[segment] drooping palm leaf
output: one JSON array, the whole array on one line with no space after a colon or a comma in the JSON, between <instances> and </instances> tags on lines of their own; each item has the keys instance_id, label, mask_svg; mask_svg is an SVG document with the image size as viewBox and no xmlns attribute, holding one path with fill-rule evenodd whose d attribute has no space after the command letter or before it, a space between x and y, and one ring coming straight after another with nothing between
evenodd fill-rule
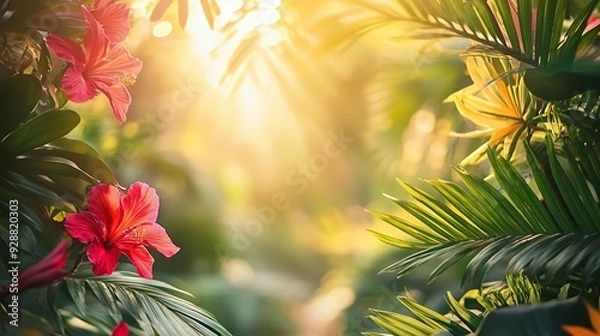
<instances>
[{"instance_id":1,"label":"drooping palm leaf","mask_svg":"<svg viewBox=\"0 0 600 336\"><path fill-rule=\"evenodd\" d=\"M88 264L84 264L77 273L67 278L63 284L84 319L91 313L87 311L86 304L92 297L99 302L117 322L124 313L132 316L144 334L165 336L176 335L227 336L231 336L229 332L217 322L212 315L181 297L191 295L168 284L155 280L143 279L130 272L116 272L110 276L96 276L92 273Z\"/></svg>"},{"instance_id":2,"label":"drooping palm leaf","mask_svg":"<svg viewBox=\"0 0 600 336\"><path fill-rule=\"evenodd\" d=\"M461 187L454 183L436 180L427 181L447 202L441 202L423 189L404 183L403 188L414 198L412 202L391 198L406 212L416 218L417 222L386 214L375 214L402 231L407 238L398 238L376 232L377 237L391 245L416 251L407 257L387 267L384 271L397 272L400 277L415 268L433 260L439 261L439 265L430 273L431 280L459 261L465 259L469 260L463 279L463 286L469 288L479 287L490 269L500 261L507 261L507 273L515 274L523 271L526 275L538 277L542 282L551 282L560 285L568 280L576 282L585 287L597 287L600 282L600 232L600 207L595 196L599 186L594 184L600 173L591 162L598 163L600 159L595 152L584 160L575 160L573 153L586 143L579 139L567 140L564 145L566 158L559 158L554 144L548 136L546 144L547 156L543 160L536 157L529 145L525 144L531 174L539 191L539 195L507 160L488 149L488 157L501 190L497 189L489 183L461 169L456 169L466 186Z\"/></svg>"}]
</instances>

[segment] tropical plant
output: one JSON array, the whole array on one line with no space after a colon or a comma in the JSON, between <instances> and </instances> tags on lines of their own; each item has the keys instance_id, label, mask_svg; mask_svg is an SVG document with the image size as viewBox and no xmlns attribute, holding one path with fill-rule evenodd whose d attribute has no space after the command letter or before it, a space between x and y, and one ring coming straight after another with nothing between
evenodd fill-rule
<instances>
[{"instance_id":1,"label":"tropical plant","mask_svg":"<svg viewBox=\"0 0 600 336\"><path fill-rule=\"evenodd\" d=\"M424 180L422 186L399 182L412 201L387 196L403 210L400 215L372 211L376 216L399 230L398 236L373 232L381 241L411 253L383 270L403 276L429 262L437 263L430 275L430 281L461 261L467 262L461 282L466 294L458 301L450 293L445 297L451 312L445 315L421 305L409 296L399 296L398 300L416 317L374 309L370 318L388 333L365 332L365 335L428 335L440 332L456 335L479 334L565 335L564 325L581 325L590 329L594 321L583 303L585 299L597 308L600 288L600 230L598 126L598 35L600 31L595 12L599 1L459 0L394 1L378 3L342 0L347 9L346 15L356 18L346 26L344 38L336 37L335 45L352 43L358 38L383 29L397 40L448 40L447 44L436 43L437 51L459 49L473 84L451 95L446 101L453 102L461 115L486 129L465 134L476 137L491 134L491 138L453 169L462 183L438 180ZM490 269L504 269L506 281L489 284L486 277Z\"/></svg>"},{"instance_id":2,"label":"tropical plant","mask_svg":"<svg viewBox=\"0 0 600 336\"><path fill-rule=\"evenodd\" d=\"M3 119L0 129L0 224L1 248L6 251L1 260L0 306L4 312L0 334L33 332L54 335L128 335L231 335L210 314L188 301L190 295L162 281L152 280L154 260L144 246L152 247L170 257L180 250L171 241L163 227L155 223L158 212L158 196L153 188L141 182L135 183L125 192L109 166L92 146L81 140L66 137L81 121L80 113L63 107L68 102L81 103L92 99L101 92L106 95L118 121L124 122L131 99L126 87L132 85L141 68L141 61L130 55L123 42L129 31L129 7L124 3L108 0L84 1L9 1L0 5L0 109ZM129 258L138 272L115 271L121 252Z\"/></svg>"}]
</instances>

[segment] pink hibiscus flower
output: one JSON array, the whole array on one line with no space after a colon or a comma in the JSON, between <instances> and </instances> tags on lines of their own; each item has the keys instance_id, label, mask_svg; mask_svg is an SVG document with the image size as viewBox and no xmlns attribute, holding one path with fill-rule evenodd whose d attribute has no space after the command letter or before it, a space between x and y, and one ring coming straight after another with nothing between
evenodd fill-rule
<instances>
[{"instance_id":1,"label":"pink hibiscus flower","mask_svg":"<svg viewBox=\"0 0 600 336\"><path fill-rule=\"evenodd\" d=\"M94 4L88 8L90 12L99 23L108 39L112 42L118 43L124 41L128 33L130 28L129 9L125 3L119 3L113 0L95 0Z\"/></svg>"},{"instance_id":2,"label":"pink hibiscus flower","mask_svg":"<svg viewBox=\"0 0 600 336\"><path fill-rule=\"evenodd\" d=\"M121 253L125 254L134 265L139 275L146 278L152 278L152 269L154 260L145 246L152 247L167 257L171 257L178 252L180 248L174 245L163 227L156 223L159 205L159 199L154 189L141 182L136 182L130 186L123 197L115 186L104 184L99 184L93 187L88 195L87 210L82 212L68 215L65 222L65 230L69 235L83 243L88 245L87 256L93 266L92 271L97 275L109 275L115 270Z\"/></svg>"},{"instance_id":3,"label":"pink hibiscus flower","mask_svg":"<svg viewBox=\"0 0 600 336\"><path fill-rule=\"evenodd\" d=\"M62 88L65 92L69 100L77 103L89 101L101 92L105 94L109 100L114 114L120 123L125 121L127 111L131 103L131 97L126 86L133 84L142 67L142 62L129 54L123 45L110 43L99 23L84 6L83 11L89 29L83 41L83 47L71 39L52 34L47 37L47 44L59 57L70 64L62 79Z\"/></svg>"}]
</instances>

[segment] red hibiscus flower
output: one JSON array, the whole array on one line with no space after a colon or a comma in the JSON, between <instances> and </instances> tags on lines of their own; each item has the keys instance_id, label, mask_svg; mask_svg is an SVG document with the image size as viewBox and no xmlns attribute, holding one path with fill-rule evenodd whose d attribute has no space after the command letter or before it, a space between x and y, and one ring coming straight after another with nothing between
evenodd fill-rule
<instances>
[{"instance_id":1,"label":"red hibiscus flower","mask_svg":"<svg viewBox=\"0 0 600 336\"><path fill-rule=\"evenodd\" d=\"M123 321L121 321L115 328L112 333L111 336L128 336L129 334L129 330L127 324Z\"/></svg>"},{"instance_id":2,"label":"red hibiscus flower","mask_svg":"<svg viewBox=\"0 0 600 336\"><path fill-rule=\"evenodd\" d=\"M174 245L163 227L156 223L159 205L159 199L154 189L141 182L136 182L130 186L123 197L115 186L104 184L95 185L88 194L87 211L68 215L65 222L65 228L67 233L74 238L88 245L87 256L93 266L92 271L97 275L107 275L112 273L116 268L120 254L125 254L135 266L139 275L146 278L152 278L152 269L154 260L145 246L152 247L167 257L171 257L179 251L179 247Z\"/></svg>"},{"instance_id":3,"label":"red hibiscus flower","mask_svg":"<svg viewBox=\"0 0 600 336\"><path fill-rule=\"evenodd\" d=\"M116 43L124 41L130 29L129 9L125 3L119 3L112 0L95 0L94 5L88 8L91 13L101 26L105 34L110 41Z\"/></svg>"},{"instance_id":4,"label":"red hibiscus flower","mask_svg":"<svg viewBox=\"0 0 600 336\"><path fill-rule=\"evenodd\" d=\"M24 291L31 288L48 285L63 279L69 273L64 269L68 256L68 242L65 240L60 243L46 256L41 260L28 268L19 275L19 290Z\"/></svg>"},{"instance_id":5,"label":"red hibiscus flower","mask_svg":"<svg viewBox=\"0 0 600 336\"><path fill-rule=\"evenodd\" d=\"M69 274L67 270L64 269L68 256L68 241L65 240L58 244L49 254L39 261L26 269L18 276L18 284L17 291L20 293L32 288L49 285L62 279ZM15 284L12 284L0 290L0 296L9 292L13 294L13 289L10 288Z\"/></svg>"},{"instance_id":6,"label":"red hibiscus flower","mask_svg":"<svg viewBox=\"0 0 600 336\"><path fill-rule=\"evenodd\" d=\"M71 39L52 34L47 37L47 44L59 57L70 64L62 79L62 88L65 92L69 100L77 103L89 101L101 92L105 94L108 98L114 113L119 122L125 121L127 111L131 103L131 97L126 86L133 84L142 67L142 62L130 55L123 45L111 43L104 33L99 23L84 6L83 11L89 29L83 41L83 47Z\"/></svg>"}]
</instances>

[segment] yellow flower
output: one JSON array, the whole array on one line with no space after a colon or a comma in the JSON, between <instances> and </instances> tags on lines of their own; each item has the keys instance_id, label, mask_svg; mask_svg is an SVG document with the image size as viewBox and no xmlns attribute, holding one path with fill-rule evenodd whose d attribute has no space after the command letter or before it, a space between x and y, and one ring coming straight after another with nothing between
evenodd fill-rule
<instances>
[{"instance_id":1,"label":"yellow flower","mask_svg":"<svg viewBox=\"0 0 600 336\"><path fill-rule=\"evenodd\" d=\"M585 304L588 312L589 318L593 328L592 330L584 328L580 326L567 325L562 327L570 336L600 336L600 311L599 311L586 302Z\"/></svg>"},{"instance_id":2,"label":"yellow flower","mask_svg":"<svg viewBox=\"0 0 600 336\"><path fill-rule=\"evenodd\" d=\"M473 81L473 84L449 96L445 101L453 101L461 115L480 126L485 127L484 131L478 131L466 134L467 136L472 135L491 134L489 141L464 160L471 162L474 156L483 154L488 144L493 146L516 132L524 123L523 114L532 104L532 97L524 85L521 73L513 71L519 67L516 62L503 58L496 58L477 56L469 56L465 61L469 75Z\"/></svg>"}]
</instances>

